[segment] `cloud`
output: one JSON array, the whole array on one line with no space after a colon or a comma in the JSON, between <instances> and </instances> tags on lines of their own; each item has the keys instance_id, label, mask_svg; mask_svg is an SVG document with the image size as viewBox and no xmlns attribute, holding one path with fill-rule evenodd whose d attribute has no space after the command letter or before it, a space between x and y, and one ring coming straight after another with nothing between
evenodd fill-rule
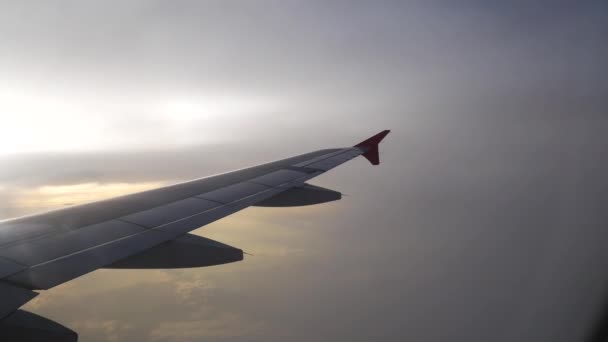
<instances>
[{"instance_id":1,"label":"cloud","mask_svg":"<svg viewBox=\"0 0 608 342\"><path fill-rule=\"evenodd\" d=\"M120 337L127 332L132 329L132 326L126 322L114 320L99 321L97 320L85 320L73 324L72 328L78 331L85 331L91 334L97 335L107 341L115 342L123 340Z\"/></svg>"},{"instance_id":2,"label":"cloud","mask_svg":"<svg viewBox=\"0 0 608 342\"><path fill-rule=\"evenodd\" d=\"M238 314L234 313L221 313L213 312L211 316L204 319L189 321L177 321L163 322L156 328L150 332L150 341L198 341L205 338L228 340L245 337L252 338L259 335L264 331L265 327L264 323L250 319L245 319Z\"/></svg>"}]
</instances>

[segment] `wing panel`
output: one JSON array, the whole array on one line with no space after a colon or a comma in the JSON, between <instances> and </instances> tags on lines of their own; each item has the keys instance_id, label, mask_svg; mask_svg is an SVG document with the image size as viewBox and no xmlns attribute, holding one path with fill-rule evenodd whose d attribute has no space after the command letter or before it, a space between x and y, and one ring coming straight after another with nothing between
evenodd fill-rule
<instances>
[{"instance_id":1,"label":"wing panel","mask_svg":"<svg viewBox=\"0 0 608 342\"><path fill-rule=\"evenodd\" d=\"M228 205L236 211L246 208L258 202L262 201L266 199L274 196L281 192L285 191L288 187L281 187L279 188L275 188L260 192L253 195L242 198L238 200L234 201Z\"/></svg>"},{"instance_id":2,"label":"wing panel","mask_svg":"<svg viewBox=\"0 0 608 342\"><path fill-rule=\"evenodd\" d=\"M276 188L274 189L270 189L239 199L228 204L213 208L204 212L162 225L154 228L155 229L163 231L169 234L174 238L222 218L239 211L249 206L253 203L269 198L285 190L287 188Z\"/></svg>"},{"instance_id":3,"label":"wing panel","mask_svg":"<svg viewBox=\"0 0 608 342\"><path fill-rule=\"evenodd\" d=\"M24 240L38 237L47 234L51 227L52 226L47 224L29 223L9 223L4 224L0 224L0 248L11 244L20 241Z\"/></svg>"},{"instance_id":4,"label":"wing panel","mask_svg":"<svg viewBox=\"0 0 608 342\"><path fill-rule=\"evenodd\" d=\"M0 256L14 260L22 264L31 266L69 254L73 253L143 231L143 228L135 225L119 221L114 220L85 227L77 230L73 230L60 234L49 235L39 239L24 241L6 248L0 249Z\"/></svg>"},{"instance_id":5,"label":"wing panel","mask_svg":"<svg viewBox=\"0 0 608 342\"><path fill-rule=\"evenodd\" d=\"M136 213L121 218L119 219L149 228L155 227L190 216L197 214L216 207L221 206L221 204L216 202L194 197L175 202L162 206Z\"/></svg>"},{"instance_id":6,"label":"wing panel","mask_svg":"<svg viewBox=\"0 0 608 342\"><path fill-rule=\"evenodd\" d=\"M3 259L5 258L0 258L0 279L1 279L7 276L18 272L26 268L26 266L24 265L19 264L11 260Z\"/></svg>"},{"instance_id":7,"label":"wing panel","mask_svg":"<svg viewBox=\"0 0 608 342\"><path fill-rule=\"evenodd\" d=\"M238 211L239 209L225 205L197 214L193 215L180 220L168 223L155 228L152 230L158 230L167 233L171 238L175 238L191 231L220 219Z\"/></svg>"},{"instance_id":8,"label":"wing panel","mask_svg":"<svg viewBox=\"0 0 608 342\"><path fill-rule=\"evenodd\" d=\"M303 172L291 170L279 170L274 172L258 177L252 179L248 181L254 183L261 184L273 187L295 180L307 174Z\"/></svg>"},{"instance_id":9,"label":"wing panel","mask_svg":"<svg viewBox=\"0 0 608 342\"><path fill-rule=\"evenodd\" d=\"M170 239L169 235L161 231L155 230L147 230L140 233L119 239L108 243L42 263L6 278L10 281L21 286L33 289L48 289L62 283L129 256L143 251Z\"/></svg>"},{"instance_id":10,"label":"wing panel","mask_svg":"<svg viewBox=\"0 0 608 342\"><path fill-rule=\"evenodd\" d=\"M328 158L341 153L345 150L343 149L333 150L332 152L323 154L296 164L293 166L304 167L308 165Z\"/></svg>"},{"instance_id":11,"label":"wing panel","mask_svg":"<svg viewBox=\"0 0 608 342\"><path fill-rule=\"evenodd\" d=\"M345 162L354 158L363 152L358 149L345 149L342 153L334 155L334 156L306 165L306 167L318 169L325 171L327 171Z\"/></svg>"},{"instance_id":12,"label":"wing panel","mask_svg":"<svg viewBox=\"0 0 608 342\"><path fill-rule=\"evenodd\" d=\"M309 167L325 171L327 171L341 164L342 162L335 160L334 160L329 159L325 160L308 165L308 167Z\"/></svg>"},{"instance_id":13,"label":"wing panel","mask_svg":"<svg viewBox=\"0 0 608 342\"><path fill-rule=\"evenodd\" d=\"M201 198L221 203L226 204L244 197L249 196L254 194L268 189L269 187L264 185L244 182L232 185L213 191L198 195L197 198Z\"/></svg>"}]
</instances>

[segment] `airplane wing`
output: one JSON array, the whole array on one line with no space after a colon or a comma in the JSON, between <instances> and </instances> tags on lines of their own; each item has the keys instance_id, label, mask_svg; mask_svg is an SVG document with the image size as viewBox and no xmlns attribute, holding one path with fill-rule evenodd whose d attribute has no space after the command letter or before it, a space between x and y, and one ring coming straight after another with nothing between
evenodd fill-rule
<instances>
[{"instance_id":1,"label":"airplane wing","mask_svg":"<svg viewBox=\"0 0 608 342\"><path fill-rule=\"evenodd\" d=\"M378 144L390 132L386 130L352 147L322 150L248 168L115 198L0 222L0 319L9 315L38 294L35 290L46 290L100 268L165 268L206 266L242 260L242 250L187 233L252 205L267 206L290 206L314 204L340 199L340 193L307 184L307 181L361 154L376 166L379 162Z\"/></svg>"}]
</instances>

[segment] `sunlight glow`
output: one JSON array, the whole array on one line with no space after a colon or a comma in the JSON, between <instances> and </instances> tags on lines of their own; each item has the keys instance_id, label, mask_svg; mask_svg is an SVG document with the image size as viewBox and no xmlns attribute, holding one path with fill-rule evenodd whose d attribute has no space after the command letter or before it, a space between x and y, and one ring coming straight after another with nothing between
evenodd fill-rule
<instances>
[{"instance_id":1,"label":"sunlight glow","mask_svg":"<svg viewBox=\"0 0 608 342\"><path fill-rule=\"evenodd\" d=\"M148 190L162 186L165 183L159 182L121 183L113 183L101 184L92 182L72 185L56 186L44 186L27 190L18 194L13 203L14 206L20 209L30 211L36 211L60 208L66 206L81 204L113 197Z\"/></svg>"},{"instance_id":2,"label":"sunlight glow","mask_svg":"<svg viewBox=\"0 0 608 342\"><path fill-rule=\"evenodd\" d=\"M204 120L225 118L227 116L258 114L260 112L272 110L277 107L277 103L271 99L262 97L248 96L240 95L239 97L219 94L218 95L203 97L186 97L178 98L168 101L164 105L163 115L168 119L181 121L202 119Z\"/></svg>"},{"instance_id":3,"label":"sunlight glow","mask_svg":"<svg viewBox=\"0 0 608 342\"><path fill-rule=\"evenodd\" d=\"M73 151L90 151L133 148L142 149L207 143L233 139L235 131L254 123L263 115L276 113L281 105L274 99L269 97L227 93L176 94L172 93L150 94L127 94L119 90L95 92L95 89L57 88L51 85L43 86L4 84L0 82L0 155L34 152Z\"/></svg>"},{"instance_id":4,"label":"sunlight glow","mask_svg":"<svg viewBox=\"0 0 608 342\"><path fill-rule=\"evenodd\" d=\"M30 93L4 87L0 89L0 154L8 154L41 150L53 150L77 147L79 141L85 141L91 144L98 144L100 140L100 135L94 135L89 131L74 129L78 126L86 123L82 115L83 107L77 102L63 102L56 98L47 94L34 91ZM86 124L93 127L99 125L98 118L92 116L87 118Z\"/></svg>"}]
</instances>

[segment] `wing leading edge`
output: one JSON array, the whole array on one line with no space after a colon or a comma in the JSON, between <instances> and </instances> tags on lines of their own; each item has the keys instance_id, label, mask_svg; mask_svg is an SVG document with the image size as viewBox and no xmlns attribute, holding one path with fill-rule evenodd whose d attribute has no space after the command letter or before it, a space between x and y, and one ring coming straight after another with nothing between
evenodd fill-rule
<instances>
[{"instance_id":1,"label":"wing leading edge","mask_svg":"<svg viewBox=\"0 0 608 342\"><path fill-rule=\"evenodd\" d=\"M210 255L213 250L222 251L231 261L242 260L242 251L210 240L197 240L186 233L253 205L270 206L306 205L340 199L340 193L309 185L307 181L361 154L374 165L379 164L378 145L389 131L384 131L352 147L322 150L248 168L143 192L54 211L0 222L0 294L19 293L18 300L4 301L0 304L0 318L12 312L36 295L32 290L48 289L101 267L124 267L128 265L142 265L143 260L155 260L161 265L183 265L179 261L161 262L159 255L174 257L177 252L188 256ZM187 245L193 248L200 247L205 251L196 252L192 249L185 253L178 247ZM213 264L204 262L187 262L185 267ZM173 240L177 241L170 245L164 245Z\"/></svg>"}]
</instances>

